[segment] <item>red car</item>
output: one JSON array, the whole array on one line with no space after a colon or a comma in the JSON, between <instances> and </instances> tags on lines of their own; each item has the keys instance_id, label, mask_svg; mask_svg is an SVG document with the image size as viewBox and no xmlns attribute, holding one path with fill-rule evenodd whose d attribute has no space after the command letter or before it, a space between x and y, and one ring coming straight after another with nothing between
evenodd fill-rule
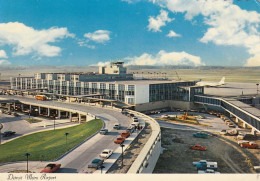
<instances>
[{"instance_id":1,"label":"red car","mask_svg":"<svg viewBox=\"0 0 260 181\"><path fill-rule=\"evenodd\" d=\"M245 143L241 143L240 146L244 148L250 148L257 149L258 148L258 144L257 144L253 142L248 142L250 143L246 142Z\"/></svg>"},{"instance_id":2,"label":"red car","mask_svg":"<svg viewBox=\"0 0 260 181\"><path fill-rule=\"evenodd\" d=\"M189 147L191 149L203 151L206 151L207 148L197 144L195 145L193 145Z\"/></svg>"},{"instance_id":3,"label":"red car","mask_svg":"<svg viewBox=\"0 0 260 181\"><path fill-rule=\"evenodd\" d=\"M123 137L119 137L113 142L117 144L122 144L125 140L125 138Z\"/></svg>"},{"instance_id":4,"label":"red car","mask_svg":"<svg viewBox=\"0 0 260 181\"><path fill-rule=\"evenodd\" d=\"M130 136L130 132L126 131L122 131L121 136L122 137L126 138Z\"/></svg>"},{"instance_id":5,"label":"red car","mask_svg":"<svg viewBox=\"0 0 260 181\"><path fill-rule=\"evenodd\" d=\"M52 173L59 169L61 166L61 164L60 164L50 163L52 164L48 164L40 173Z\"/></svg>"}]
</instances>

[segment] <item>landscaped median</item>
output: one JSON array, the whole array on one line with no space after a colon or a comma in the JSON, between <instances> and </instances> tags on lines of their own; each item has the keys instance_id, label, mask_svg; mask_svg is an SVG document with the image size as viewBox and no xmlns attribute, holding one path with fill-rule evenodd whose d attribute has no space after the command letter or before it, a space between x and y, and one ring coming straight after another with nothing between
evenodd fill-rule
<instances>
[{"instance_id":1,"label":"landscaped median","mask_svg":"<svg viewBox=\"0 0 260 181\"><path fill-rule=\"evenodd\" d=\"M54 160L69 150L82 142L95 133L103 127L103 120L97 119L79 125L67 128L47 131L36 133L19 138L1 145L0 146L0 163L20 161L26 160L26 156L24 156L24 153L30 153L29 160L40 161ZM65 141L67 136L67 142ZM66 137L66 133L68 133Z\"/></svg>"}]
</instances>

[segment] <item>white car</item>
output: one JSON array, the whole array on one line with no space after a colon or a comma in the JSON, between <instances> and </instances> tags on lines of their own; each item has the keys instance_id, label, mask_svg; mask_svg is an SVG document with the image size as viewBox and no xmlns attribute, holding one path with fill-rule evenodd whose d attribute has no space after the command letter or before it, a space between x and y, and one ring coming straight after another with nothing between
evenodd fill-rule
<instances>
[{"instance_id":1,"label":"white car","mask_svg":"<svg viewBox=\"0 0 260 181\"><path fill-rule=\"evenodd\" d=\"M220 172L218 172L212 169L208 169L204 170L198 170L198 173L201 174L220 174Z\"/></svg>"},{"instance_id":2,"label":"white car","mask_svg":"<svg viewBox=\"0 0 260 181\"><path fill-rule=\"evenodd\" d=\"M241 144L244 143L249 143L249 141L245 140L240 140L237 142L239 146Z\"/></svg>"},{"instance_id":3,"label":"white car","mask_svg":"<svg viewBox=\"0 0 260 181\"><path fill-rule=\"evenodd\" d=\"M108 158L112 155L113 151L114 150L108 149L104 149L106 150L103 150L101 154L99 156L103 158Z\"/></svg>"}]
</instances>

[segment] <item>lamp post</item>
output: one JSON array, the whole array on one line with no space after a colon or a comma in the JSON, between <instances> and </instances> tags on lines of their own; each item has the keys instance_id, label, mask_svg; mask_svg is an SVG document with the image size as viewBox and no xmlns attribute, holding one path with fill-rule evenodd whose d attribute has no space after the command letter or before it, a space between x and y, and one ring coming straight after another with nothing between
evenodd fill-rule
<instances>
[{"instance_id":1,"label":"lamp post","mask_svg":"<svg viewBox=\"0 0 260 181\"><path fill-rule=\"evenodd\" d=\"M122 149L122 165L121 165L123 168L123 148L125 145L124 144L120 144L120 145Z\"/></svg>"},{"instance_id":2,"label":"lamp post","mask_svg":"<svg viewBox=\"0 0 260 181\"><path fill-rule=\"evenodd\" d=\"M68 151L67 146L67 137L69 133L64 133L64 134L66 137L66 151Z\"/></svg>"},{"instance_id":3,"label":"lamp post","mask_svg":"<svg viewBox=\"0 0 260 181\"><path fill-rule=\"evenodd\" d=\"M101 169L101 175L102 173L102 169L106 167L102 165L98 167Z\"/></svg>"},{"instance_id":4,"label":"lamp post","mask_svg":"<svg viewBox=\"0 0 260 181\"><path fill-rule=\"evenodd\" d=\"M55 129L55 115L53 116L54 122L54 131Z\"/></svg>"},{"instance_id":5,"label":"lamp post","mask_svg":"<svg viewBox=\"0 0 260 181\"><path fill-rule=\"evenodd\" d=\"M1 144L1 134L2 136L1 130L3 127L3 126L0 122L0 146Z\"/></svg>"},{"instance_id":6,"label":"lamp post","mask_svg":"<svg viewBox=\"0 0 260 181\"><path fill-rule=\"evenodd\" d=\"M28 158L30 155L30 153L26 153L24 154L27 158L27 174L28 172Z\"/></svg>"},{"instance_id":7,"label":"lamp post","mask_svg":"<svg viewBox=\"0 0 260 181\"><path fill-rule=\"evenodd\" d=\"M258 89L259 83L256 84L257 88L257 96L258 94Z\"/></svg>"}]
</instances>

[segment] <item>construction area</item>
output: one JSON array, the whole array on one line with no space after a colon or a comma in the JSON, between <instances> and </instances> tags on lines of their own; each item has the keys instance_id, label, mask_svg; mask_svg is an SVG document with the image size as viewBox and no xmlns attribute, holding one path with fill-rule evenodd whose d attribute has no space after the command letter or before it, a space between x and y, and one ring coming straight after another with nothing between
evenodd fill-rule
<instances>
[{"instance_id":1,"label":"construction area","mask_svg":"<svg viewBox=\"0 0 260 181\"><path fill-rule=\"evenodd\" d=\"M210 132L204 131L202 132L208 134L208 138L197 138L192 135L198 131L194 130L173 129L165 128L161 128L162 134L162 144L163 152L160 156L156 166L153 173L198 173L197 168L191 163L195 161L205 160L213 162L217 162L217 171L221 173L260 173L254 166L259 166L260 155L259 149L255 149L241 148L238 142L237 136L230 136L224 135L219 132ZM206 151L202 151L190 149L190 145L198 144L208 149ZM254 140L259 146L260 141L259 139Z\"/></svg>"}]
</instances>

